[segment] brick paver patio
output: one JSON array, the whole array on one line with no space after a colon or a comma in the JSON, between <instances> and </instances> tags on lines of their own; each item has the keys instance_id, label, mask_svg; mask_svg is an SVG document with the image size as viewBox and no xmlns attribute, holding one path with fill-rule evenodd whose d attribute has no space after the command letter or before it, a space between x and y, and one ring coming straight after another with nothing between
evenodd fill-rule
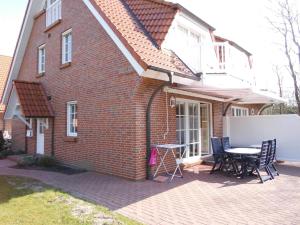
<instances>
[{"instance_id":1,"label":"brick paver patio","mask_svg":"<svg viewBox=\"0 0 300 225\"><path fill-rule=\"evenodd\" d=\"M133 182L110 176L90 172L73 175L66 175L52 172L28 170L13 169L14 162L7 160L0 160L0 175L8 175L32 177L86 199L96 202L117 212L146 224L151 224L155 225L164 224L266 224L287 224L300 225L300 164L295 163L283 164L278 166L281 175L272 181L260 184L257 179L251 178L240 180L220 174L209 175L208 171L211 167L203 166L195 167L184 173L184 179L176 179L171 183L158 183L150 181L138 182Z\"/></svg>"}]
</instances>

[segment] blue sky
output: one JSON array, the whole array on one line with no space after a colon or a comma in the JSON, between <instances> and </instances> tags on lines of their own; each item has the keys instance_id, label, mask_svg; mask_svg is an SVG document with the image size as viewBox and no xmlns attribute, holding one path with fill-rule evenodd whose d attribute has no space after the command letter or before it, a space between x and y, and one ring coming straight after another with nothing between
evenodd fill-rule
<instances>
[{"instance_id":1,"label":"blue sky","mask_svg":"<svg viewBox=\"0 0 300 225\"><path fill-rule=\"evenodd\" d=\"M260 88L276 89L276 84L274 84L274 76L272 72L272 65L282 61L280 50L273 32L267 22L265 18L268 13L266 8L268 0L210 0L170 0L168 1L178 2L190 10L217 29L216 33L234 41L244 47L253 54L256 75L258 84ZM9 55L13 55L13 53L28 0L2 0L0 3L0 28L3 32L0 36L0 54ZM287 79L286 85L287 87L289 82Z\"/></svg>"}]
</instances>

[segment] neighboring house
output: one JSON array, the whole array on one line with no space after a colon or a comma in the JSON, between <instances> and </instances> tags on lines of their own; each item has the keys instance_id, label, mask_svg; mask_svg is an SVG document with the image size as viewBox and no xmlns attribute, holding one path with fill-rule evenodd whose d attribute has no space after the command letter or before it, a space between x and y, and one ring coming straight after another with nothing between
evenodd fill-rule
<instances>
[{"instance_id":1,"label":"neighboring house","mask_svg":"<svg viewBox=\"0 0 300 225\"><path fill-rule=\"evenodd\" d=\"M134 180L145 179L147 170L147 160L152 143L190 143L184 162L188 164L199 162L202 156L211 154L210 136L223 136L223 116L232 112L236 115L258 114L264 105L282 101L268 94L253 90L254 82L242 72L233 75L226 73L224 57L219 45L230 46L249 60L247 65L242 65L250 75L251 65L250 54L234 43L214 36L214 28L178 4L167 3L163 1L148 0L30 0L15 53L12 67L4 94L3 103L9 103L5 115L6 120L15 118L16 130L23 131L23 140L16 140L31 154L54 155L60 162ZM245 79L252 83L246 87L233 82L227 83L228 79L238 82ZM237 109L251 110L247 114ZM219 82L226 84L220 87ZM14 129L12 133L14 139Z\"/></svg>"},{"instance_id":2,"label":"neighboring house","mask_svg":"<svg viewBox=\"0 0 300 225\"><path fill-rule=\"evenodd\" d=\"M0 55L0 96L2 96L3 91L5 87L5 85L8 75L11 63L12 57L8 56ZM4 128L3 115L4 117L5 106L4 104L0 104L0 130L3 130Z\"/></svg>"}]
</instances>

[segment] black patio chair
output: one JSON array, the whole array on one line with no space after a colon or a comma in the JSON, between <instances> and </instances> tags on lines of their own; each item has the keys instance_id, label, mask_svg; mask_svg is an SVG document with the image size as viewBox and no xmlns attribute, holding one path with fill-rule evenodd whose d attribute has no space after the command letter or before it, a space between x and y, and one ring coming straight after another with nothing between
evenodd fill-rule
<instances>
[{"instance_id":1,"label":"black patio chair","mask_svg":"<svg viewBox=\"0 0 300 225\"><path fill-rule=\"evenodd\" d=\"M263 183L268 180L272 179L268 166L268 157L269 153L270 143L269 141L263 141L262 144L261 148L261 152L258 158L248 157L246 157L248 166L252 168L252 171L255 171L257 174L261 182ZM260 170L265 170L267 174L266 176L262 176L260 172Z\"/></svg>"},{"instance_id":2,"label":"black patio chair","mask_svg":"<svg viewBox=\"0 0 300 225\"><path fill-rule=\"evenodd\" d=\"M217 171L221 170L224 164L226 155L224 151L222 143L222 139L217 137L213 137L212 136L211 141L213 152L214 164L212 169L210 173L211 174ZM218 164L220 164L218 169L216 171L215 169Z\"/></svg>"},{"instance_id":3,"label":"black patio chair","mask_svg":"<svg viewBox=\"0 0 300 225\"><path fill-rule=\"evenodd\" d=\"M278 170L276 168L274 164L276 163L276 150L277 142L275 138L274 140L270 140L269 142L269 146L268 163L268 168L270 172L270 174L274 180L274 176L279 176Z\"/></svg>"},{"instance_id":4,"label":"black patio chair","mask_svg":"<svg viewBox=\"0 0 300 225\"><path fill-rule=\"evenodd\" d=\"M229 171L231 166L233 168L233 172L237 174L239 171L238 165L237 163L241 161L241 157L232 155L230 154L228 154L224 153L226 154L225 161L228 163L226 163L229 167L228 169ZM224 151L225 151L232 148L230 142L230 138L228 137L223 137L222 139L222 143Z\"/></svg>"}]
</instances>

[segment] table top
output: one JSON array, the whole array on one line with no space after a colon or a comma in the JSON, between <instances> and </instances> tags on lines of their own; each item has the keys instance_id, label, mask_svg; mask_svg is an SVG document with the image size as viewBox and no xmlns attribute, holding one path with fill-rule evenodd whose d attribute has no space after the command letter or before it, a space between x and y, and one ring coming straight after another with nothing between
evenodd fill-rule
<instances>
[{"instance_id":1,"label":"table top","mask_svg":"<svg viewBox=\"0 0 300 225\"><path fill-rule=\"evenodd\" d=\"M254 148L230 148L232 149L228 149L224 151L231 154L237 154L244 155L242 154L251 155L255 155L260 153L261 151L260 149Z\"/></svg>"},{"instance_id":2,"label":"table top","mask_svg":"<svg viewBox=\"0 0 300 225\"><path fill-rule=\"evenodd\" d=\"M261 149L261 144L259 145L260 144L256 144L248 146L251 148L254 148Z\"/></svg>"},{"instance_id":3,"label":"table top","mask_svg":"<svg viewBox=\"0 0 300 225\"><path fill-rule=\"evenodd\" d=\"M184 144L163 144L161 145L153 145L153 147L163 149L177 149L182 147L186 147L188 145Z\"/></svg>"}]
</instances>

